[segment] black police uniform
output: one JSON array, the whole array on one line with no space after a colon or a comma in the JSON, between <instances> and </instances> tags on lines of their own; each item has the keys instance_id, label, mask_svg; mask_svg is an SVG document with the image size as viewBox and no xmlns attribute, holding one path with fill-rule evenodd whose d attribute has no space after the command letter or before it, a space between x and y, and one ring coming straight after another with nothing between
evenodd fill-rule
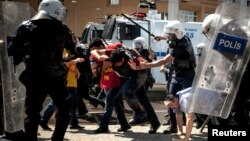
<instances>
[{"instance_id":1,"label":"black police uniform","mask_svg":"<svg viewBox=\"0 0 250 141\"><path fill-rule=\"evenodd\" d=\"M175 58L174 60L170 62L172 66L172 74L169 87L169 93L175 95L176 95L177 92L186 88L191 87L195 74L195 72L196 62L192 44L190 40L187 36L182 37L184 38L178 39L177 39L169 44L169 54L170 54ZM175 115L170 109L170 118L171 126L169 130L165 130L164 133L178 132L177 131L177 125Z\"/></svg>"},{"instance_id":2,"label":"black police uniform","mask_svg":"<svg viewBox=\"0 0 250 141\"><path fill-rule=\"evenodd\" d=\"M153 76L152 77L151 69L148 69L148 75L144 85L145 87L146 92L148 92L148 89L153 87L153 85L155 82L155 80ZM146 49L136 49L144 59L150 62L152 62L152 59L149 58L149 51Z\"/></svg>"},{"instance_id":3,"label":"black police uniform","mask_svg":"<svg viewBox=\"0 0 250 141\"><path fill-rule=\"evenodd\" d=\"M57 107L56 123L54 132L52 136L52 140L61 141L63 140L69 121L70 105L70 95L67 91L66 84L67 68L64 63L62 58L64 49L70 50L73 55L75 51L75 45L72 40L72 35L70 30L58 20L44 14L38 13L30 20L21 24L17 30L17 34L13 39L8 49L9 56L13 56L15 65L19 64L24 58L26 66L25 71L21 74L20 81L23 82L26 87L25 113L27 114L25 121L25 132L27 136L27 140L33 141L37 141L38 124L40 120L40 111L42 110L42 106L48 93Z\"/></svg>"}]
</instances>

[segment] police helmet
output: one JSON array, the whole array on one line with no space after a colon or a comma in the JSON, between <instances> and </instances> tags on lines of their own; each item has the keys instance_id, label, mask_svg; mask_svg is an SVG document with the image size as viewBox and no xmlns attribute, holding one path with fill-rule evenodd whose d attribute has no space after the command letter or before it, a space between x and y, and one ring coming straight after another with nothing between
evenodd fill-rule
<instances>
[{"instance_id":1,"label":"police helmet","mask_svg":"<svg viewBox=\"0 0 250 141\"><path fill-rule=\"evenodd\" d=\"M133 48L138 49L148 49L148 47L147 47L145 38L141 37L138 37L134 39L133 42Z\"/></svg>"},{"instance_id":2,"label":"police helmet","mask_svg":"<svg viewBox=\"0 0 250 141\"><path fill-rule=\"evenodd\" d=\"M184 35L184 28L181 22L177 20L172 20L174 21L170 21L169 23L164 26L164 29L166 33L174 33L176 35L177 39L181 39Z\"/></svg>"},{"instance_id":3,"label":"police helmet","mask_svg":"<svg viewBox=\"0 0 250 141\"><path fill-rule=\"evenodd\" d=\"M211 14L207 16L204 20L202 24L202 33L210 40L211 40L214 34L217 23L218 24L220 16L217 14Z\"/></svg>"},{"instance_id":4,"label":"police helmet","mask_svg":"<svg viewBox=\"0 0 250 141\"><path fill-rule=\"evenodd\" d=\"M224 25L231 21L232 19L223 17L218 14L213 13L213 14L208 15L204 20L202 24L202 32L209 40L213 40L212 39L216 30L216 28L218 29L222 27Z\"/></svg>"},{"instance_id":5,"label":"police helmet","mask_svg":"<svg viewBox=\"0 0 250 141\"><path fill-rule=\"evenodd\" d=\"M58 0L42 0L40 4L39 5L38 10L39 12L43 12L48 15L60 21L64 21L63 20L66 16L66 9L62 3Z\"/></svg>"}]
</instances>

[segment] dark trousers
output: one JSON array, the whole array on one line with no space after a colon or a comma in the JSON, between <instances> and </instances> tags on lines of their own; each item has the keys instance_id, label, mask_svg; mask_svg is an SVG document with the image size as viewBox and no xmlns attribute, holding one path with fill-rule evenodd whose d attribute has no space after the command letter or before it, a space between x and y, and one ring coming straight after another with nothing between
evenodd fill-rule
<instances>
[{"instance_id":1,"label":"dark trousers","mask_svg":"<svg viewBox=\"0 0 250 141\"><path fill-rule=\"evenodd\" d=\"M147 116L149 120L149 121L152 126L156 126L160 123L156 114L147 96L144 85L145 82L147 77L147 71L143 72L139 72L138 75L130 78L123 84L122 89L123 94L128 104L133 110L135 113L135 115L139 115L139 113L144 113L145 111ZM141 108L145 110L144 111L142 110L141 109Z\"/></svg>"},{"instance_id":2,"label":"dark trousers","mask_svg":"<svg viewBox=\"0 0 250 141\"><path fill-rule=\"evenodd\" d=\"M27 92L26 93L25 108L26 106L25 112L27 115L25 119L25 132L27 136L29 141L37 141L37 136L38 126L40 119L40 112L42 109L43 102L44 102L47 95L48 94L49 94L57 108L56 121L55 129L53 134L52 137L52 141L63 141L64 136L68 125L69 123L69 117L71 106L71 102L70 95L67 90L66 86L65 77L54 76L50 76L37 73L34 74L30 73L25 84Z\"/></svg>"},{"instance_id":3,"label":"dark trousers","mask_svg":"<svg viewBox=\"0 0 250 141\"><path fill-rule=\"evenodd\" d=\"M249 124L250 116L249 118L248 108L248 104L250 99L250 95L249 93L250 89L249 84L250 75L249 70L244 73L244 74L238 91L236 95L236 98L233 105L233 109L234 117L233 115L235 122L239 125L245 125Z\"/></svg>"},{"instance_id":4,"label":"dark trousers","mask_svg":"<svg viewBox=\"0 0 250 141\"><path fill-rule=\"evenodd\" d=\"M168 112L170 117L170 122L171 128L177 128L176 114L173 112L173 109L169 108Z\"/></svg>"},{"instance_id":5,"label":"dark trousers","mask_svg":"<svg viewBox=\"0 0 250 141\"><path fill-rule=\"evenodd\" d=\"M90 101L92 103L97 105L98 104L102 105L103 106L104 106L104 102L100 100L96 97L90 95L89 93L89 89L90 87L88 83L85 82L87 81L80 79L82 78L79 78L77 84L78 82L77 92L78 108L78 112L79 116L80 114L84 115L84 114L88 113L88 111L84 102L83 98Z\"/></svg>"},{"instance_id":6,"label":"dark trousers","mask_svg":"<svg viewBox=\"0 0 250 141\"><path fill-rule=\"evenodd\" d=\"M105 106L103 115L100 121L100 127L107 128L109 124L109 122L113 112L114 109L117 116L118 122L121 126L122 127L124 127L128 125L128 123L127 121L122 107L120 101L122 98L122 94L120 90L120 87L116 87L118 88L114 88L106 89L104 90L106 95L105 102L106 103Z\"/></svg>"}]
</instances>

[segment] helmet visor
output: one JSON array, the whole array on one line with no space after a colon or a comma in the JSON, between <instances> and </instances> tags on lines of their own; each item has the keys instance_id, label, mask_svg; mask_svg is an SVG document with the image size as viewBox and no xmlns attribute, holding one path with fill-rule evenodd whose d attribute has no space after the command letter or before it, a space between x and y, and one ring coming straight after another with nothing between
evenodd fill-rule
<instances>
[{"instance_id":1,"label":"helmet visor","mask_svg":"<svg viewBox=\"0 0 250 141\"><path fill-rule=\"evenodd\" d=\"M170 28L166 28L166 33L174 33L175 34L177 30L178 29Z\"/></svg>"},{"instance_id":2,"label":"helmet visor","mask_svg":"<svg viewBox=\"0 0 250 141\"><path fill-rule=\"evenodd\" d=\"M134 42L133 44L133 48L143 48L141 43L137 42Z\"/></svg>"}]
</instances>

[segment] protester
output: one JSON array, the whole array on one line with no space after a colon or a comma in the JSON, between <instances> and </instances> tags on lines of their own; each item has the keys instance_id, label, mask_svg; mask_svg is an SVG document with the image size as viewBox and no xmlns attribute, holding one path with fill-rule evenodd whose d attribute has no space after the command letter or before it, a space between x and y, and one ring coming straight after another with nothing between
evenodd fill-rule
<instances>
[{"instance_id":1,"label":"protester","mask_svg":"<svg viewBox=\"0 0 250 141\"><path fill-rule=\"evenodd\" d=\"M146 94L144 84L147 78L148 73L148 69L139 70L139 71L130 69L132 68L126 63L131 59L137 62L138 63L146 61L147 60L143 59L137 51L132 49L119 48L115 50L110 54L110 60L112 64L114 71L116 71L123 80L122 88L122 92L127 102L132 109L136 112L135 110L140 109L138 108L133 108L136 107L143 107L147 115L148 120L151 124L150 128L148 132L151 134L155 134L160 126L160 123L156 114ZM132 102L135 101L139 101L139 103L137 102Z\"/></svg>"},{"instance_id":2,"label":"protester","mask_svg":"<svg viewBox=\"0 0 250 141\"><path fill-rule=\"evenodd\" d=\"M67 87L68 91L70 94L72 102L71 101L72 109L70 115L70 128L73 129L81 129L82 127L78 125L77 115L76 111L78 107L77 106L78 98L76 93L77 91L77 80L79 77L79 71L76 67L77 62L78 63L81 63L85 61L84 58L76 58L76 55L69 54L71 53L66 51L68 50L64 50L63 55L64 62L69 70L67 74ZM46 107L42 116L41 115L40 126L45 130L51 130L51 129L48 125L49 120L56 110L56 106L53 101L52 98ZM77 46L77 42L76 37L74 33L72 33L72 37L73 41Z\"/></svg>"},{"instance_id":3,"label":"protester","mask_svg":"<svg viewBox=\"0 0 250 141\"><path fill-rule=\"evenodd\" d=\"M110 118L111 118L113 110L114 109L117 115L118 123L122 126L116 131L120 132L129 130L131 127L128 123L125 116L123 109L120 102L122 99L122 94L120 90L121 88L121 81L118 75L113 71L112 66L112 65L108 59L109 54L114 50L117 48L121 47L121 44L111 44L106 47L107 49L101 51L106 51L102 53L100 53L100 49L92 50L91 53L94 56L92 57L97 59L97 61L102 61L102 63L99 62L98 64L101 65L101 75L100 86L104 91L106 95L105 100L105 106L103 115L101 119L100 118L99 128L98 128L93 132L98 133L105 133L109 132L109 128L108 127ZM102 58L100 54L104 54L104 58Z\"/></svg>"},{"instance_id":4,"label":"protester","mask_svg":"<svg viewBox=\"0 0 250 141\"><path fill-rule=\"evenodd\" d=\"M183 141L189 141L190 136L192 131L193 126L193 122L194 118L195 117L193 113L189 112L189 108L192 98L191 88L191 87L178 92L175 96L171 94L167 96L164 102L168 107L174 110L174 111L177 115L177 122L180 134L182 135L184 134L182 126L183 126L182 113L183 112L185 113L186 119L186 130L185 137Z\"/></svg>"},{"instance_id":5,"label":"protester","mask_svg":"<svg viewBox=\"0 0 250 141\"><path fill-rule=\"evenodd\" d=\"M90 121L94 120L93 116L92 115L88 113L88 110L85 104L83 99L84 99L88 100L90 104L94 106L95 108L99 106L97 105L101 105L103 108L105 104L104 101L98 98L94 95L91 95L92 87L91 87L93 84L93 74L91 68L90 58L90 53L91 47L88 48L79 42L78 43L76 47L77 52L76 57L84 58L84 61L76 64L80 74L79 78L77 80L77 93L78 99L77 97L78 103L78 107L77 105L78 111L78 118L85 119Z\"/></svg>"}]
</instances>

